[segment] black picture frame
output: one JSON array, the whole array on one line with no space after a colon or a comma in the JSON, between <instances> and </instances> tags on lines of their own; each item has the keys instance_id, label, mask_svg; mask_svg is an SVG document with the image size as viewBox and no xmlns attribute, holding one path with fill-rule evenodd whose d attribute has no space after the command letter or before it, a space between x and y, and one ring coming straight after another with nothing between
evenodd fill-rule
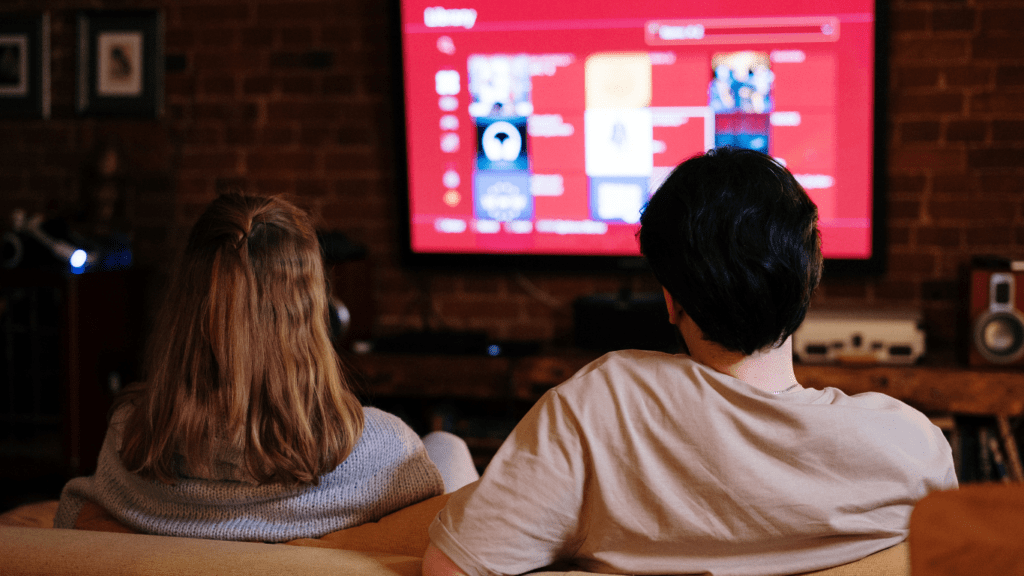
<instances>
[{"instance_id":1,"label":"black picture frame","mask_svg":"<svg viewBox=\"0 0 1024 576\"><path fill-rule=\"evenodd\" d=\"M0 118L48 118L50 114L50 33L48 12L32 13L0 14Z\"/></svg>"},{"instance_id":2,"label":"black picture frame","mask_svg":"<svg viewBox=\"0 0 1024 576\"><path fill-rule=\"evenodd\" d=\"M158 10L83 10L78 13L78 53L77 110L80 115L149 118L157 118L163 114L164 92L164 25L162 12Z\"/></svg>"}]
</instances>

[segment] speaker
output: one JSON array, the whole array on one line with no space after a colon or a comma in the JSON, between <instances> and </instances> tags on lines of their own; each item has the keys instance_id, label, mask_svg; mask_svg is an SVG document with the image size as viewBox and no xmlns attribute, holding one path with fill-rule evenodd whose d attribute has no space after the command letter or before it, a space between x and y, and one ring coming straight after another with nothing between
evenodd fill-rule
<instances>
[{"instance_id":1,"label":"speaker","mask_svg":"<svg viewBox=\"0 0 1024 576\"><path fill-rule=\"evenodd\" d=\"M970 274L969 319L969 346L968 361L971 366L1024 366L1024 316L1018 306L1024 304L1024 272L1007 269L973 269Z\"/></svg>"}]
</instances>

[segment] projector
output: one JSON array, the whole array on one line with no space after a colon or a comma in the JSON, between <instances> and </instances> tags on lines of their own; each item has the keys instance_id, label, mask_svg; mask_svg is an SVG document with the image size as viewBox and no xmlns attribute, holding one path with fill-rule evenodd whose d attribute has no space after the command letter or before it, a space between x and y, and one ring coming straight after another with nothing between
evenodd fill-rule
<instances>
[{"instance_id":1,"label":"projector","mask_svg":"<svg viewBox=\"0 0 1024 576\"><path fill-rule=\"evenodd\" d=\"M803 363L852 363L910 365L918 361L925 354L925 338L920 311L901 309L822 309L808 311L804 321L793 335L793 352L797 360Z\"/></svg>"}]
</instances>

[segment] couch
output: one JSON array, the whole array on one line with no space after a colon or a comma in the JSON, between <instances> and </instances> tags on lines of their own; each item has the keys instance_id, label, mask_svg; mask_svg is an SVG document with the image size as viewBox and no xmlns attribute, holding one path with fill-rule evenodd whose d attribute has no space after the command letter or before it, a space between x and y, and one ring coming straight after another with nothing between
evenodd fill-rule
<instances>
[{"instance_id":1,"label":"couch","mask_svg":"<svg viewBox=\"0 0 1024 576\"><path fill-rule=\"evenodd\" d=\"M137 534L122 526L97 506L84 506L75 530L51 528L56 501L27 505L0 515L0 576L51 576L73 574L83 576L151 575L156 576L190 575L255 576L268 575L419 576L422 557L428 542L426 528L449 497L442 495L398 511L375 522L336 532L317 539L301 539L282 544L220 541ZM909 545L905 542L856 562L811 573L815 576L907 576L909 572ZM581 572L544 572L544 576L587 576Z\"/></svg>"},{"instance_id":2,"label":"couch","mask_svg":"<svg viewBox=\"0 0 1024 576\"><path fill-rule=\"evenodd\" d=\"M932 493L918 503L911 516L909 542L912 576L969 576L988 575L1001 576L1024 576L1024 483L985 483L966 485L957 490Z\"/></svg>"}]
</instances>

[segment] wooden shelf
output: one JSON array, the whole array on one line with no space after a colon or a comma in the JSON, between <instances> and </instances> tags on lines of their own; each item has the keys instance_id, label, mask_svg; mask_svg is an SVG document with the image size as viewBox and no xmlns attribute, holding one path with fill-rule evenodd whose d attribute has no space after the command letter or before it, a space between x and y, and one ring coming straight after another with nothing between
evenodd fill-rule
<instances>
[{"instance_id":1,"label":"wooden shelf","mask_svg":"<svg viewBox=\"0 0 1024 576\"><path fill-rule=\"evenodd\" d=\"M451 356L370 354L363 356L355 356L348 359L348 364L356 370L358 383L364 388L363 392L374 397L448 398L452 397L486 399L509 397L511 383L509 375L512 365L511 359L474 356Z\"/></svg>"},{"instance_id":2,"label":"wooden shelf","mask_svg":"<svg viewBox=\"0 0 1024 576\"><path fill-rule=\"evenodd\" d=\"M596 354L580 352L542 354L518 358L376 354L353 357L350 363L361 373L366 392L376 397L421 399L442 398L481 399L533 402L547 389L562 382L595 358ZM1024 414L1024 371L936 365L893 366L867 365L814 365L798 364L795 371L798 379L805 387L822 388L831 386L850 394L872 391L885 393L926 412L943 412L973 415L998 415L1015 416Z\"/></svg>"},{"instance_id":3,"label":"wooden shelf","mask_svg":"<svg viewBox=\"0 0 1024 576\"><path fill-rule=\"evenodd\" d=\"M501 357L376 354L351 357L348 362L357 372L362 394L370 403L401 414L421 433L443 429L459 434L466 440L477 468L482 471L512 428L543 393L561 383L599 355L578 350L513 358ZM971 368L952 364L953 354L934 356L923 364L910 366L852 365L795 365L797 378L804 386L815 388L835 387L849 394L880 391L931 415L1015 417L1024 414L1024 371Z\"/></svg>"},{"instance_id":4,"label":"wooden shelf","mask_svg":"<svg viewBox=\"0 0 1024 576\"><path fill-rule=\"evenodd\" d=\"M999 415L1014 416L1024 413L1024 372L992 369L973 369L965 367L905 366L854 366L796 365L796 376L803 386L818 388L833 386L849 394L873 391L885 393L925 412L942 412L973 415Z\"/></svg>"}]
</instances>

